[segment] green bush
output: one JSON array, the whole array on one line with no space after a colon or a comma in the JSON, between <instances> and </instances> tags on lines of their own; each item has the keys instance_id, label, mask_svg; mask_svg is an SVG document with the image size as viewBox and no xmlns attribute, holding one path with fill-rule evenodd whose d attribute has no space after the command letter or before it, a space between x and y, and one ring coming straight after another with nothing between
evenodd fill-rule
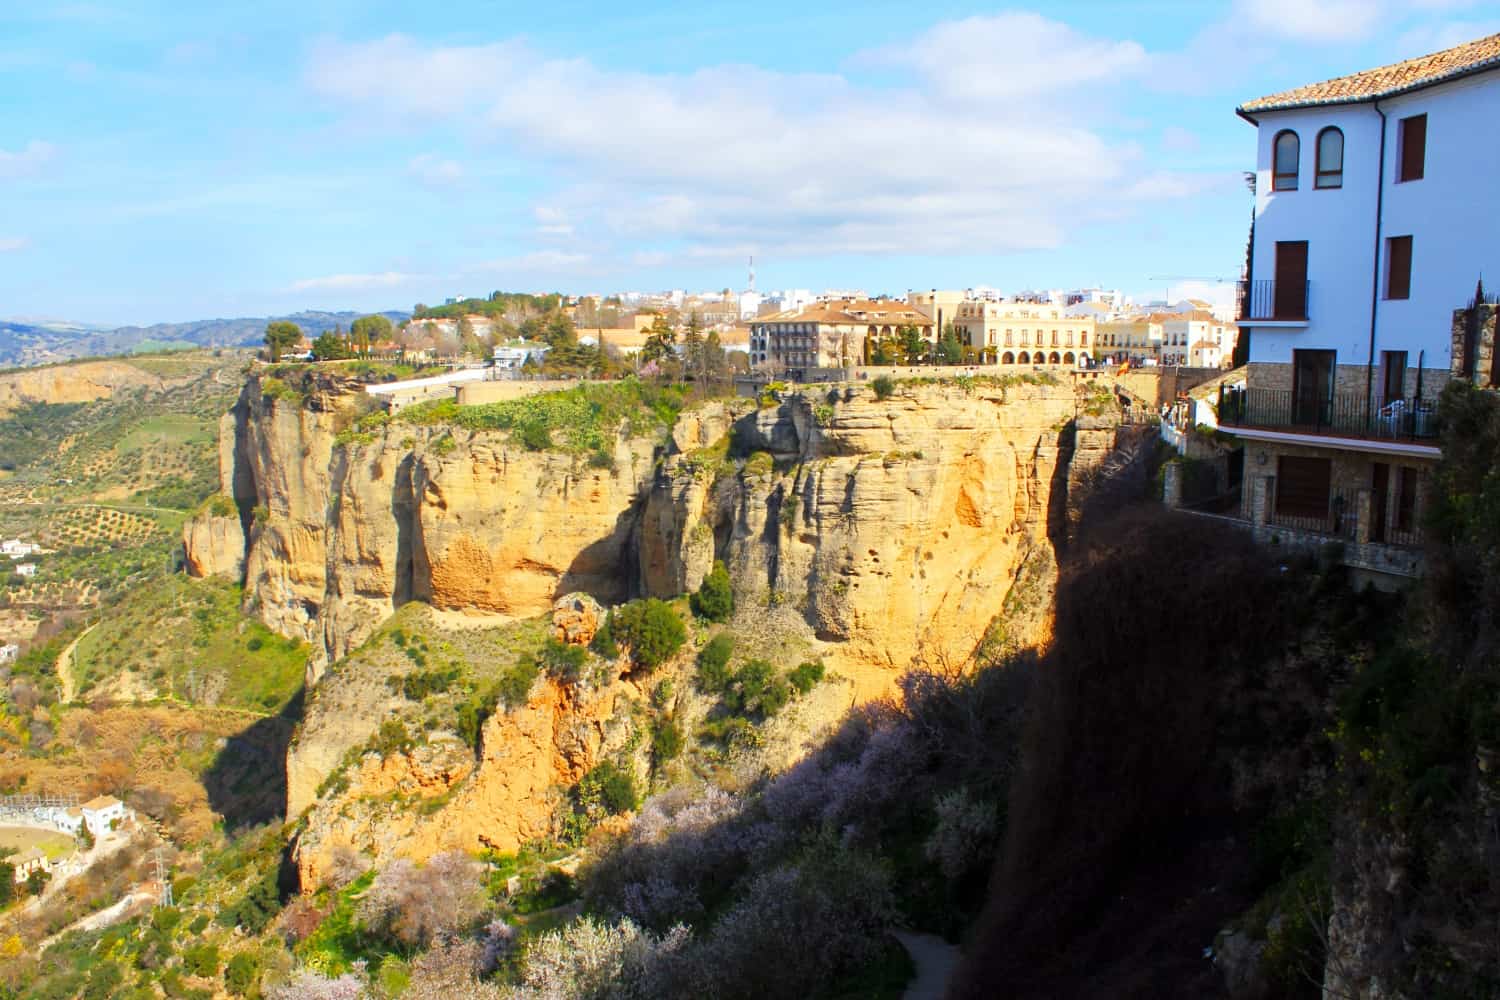
<instances>
[{"instance_id":1,"label":"green bush","mask_svg":"<svg viewBox=\"0 0 1500 1000\"><path fill-rule=\"evenodd\" d=\"M632 810L638 805L638 796L634 775L628 770L617 766L614 762L606 760L599 763L580 780L578 788L579 800L587 812L589 807L596 804L612 815Z\"/></svg>"},{"instance_id":2,"label":"green bush","mask_svg":"<svg viewBox=\"0 0 1500 1000\"><path fill-rule=\"evenodd\" d=\"M731 675L728 665L733 652L734 642L733 636L726 632L719 632L700 651L697 658L697 683L700 690L706 693L718 694L723 692L731 681Z\"/></svg>"},{"instance_id":3,"label":"green bush","mask_svg":"<svg viewBox=\"0 0 1500 1000\"><path fill-rule=\"evenodd\" d=\"M679 724L671 718L662 718L654 721L651 728L652 748L653 759L658 765L675 758L680 754L684 743L684 734Z\"/></svg>"},{"instance_id":4,"label":"green bush","mask_svg":"<svg viewBox=\"0 0 1500 1000\"><path fill-rule=\"evenodd\" d=\"M119 995L119 988L123 985L124 975L117 963L106 961L95 966L91 972L82 993L83 1000L111 1000Z\"/></svg>"},{"instance_id":5,"label":"green bush","mask_svg":"<svg viewBox=\"0 0 1500 1000\"><path fill-rule=\"evenodd\" d=\"M247 892L218 913L217 921L224 927L240 926L253 936L261 933L281 908L277 884L277 872L273 869L252 885Z\"/></svg>"},{"instance_id":6,"label":"green bush","mask_svg":"<svg viewBox=\"0 0 1500 1000\"><path fill-rule=\"evenodd\" d=\"M523 656L496 681L495 692L508 708L513 709L525 705L532 686L541 672L535 657Z\"/></svg>"},{"instance_id":7,"label":"green bush","mask_svg":"<svg viewBox=\"0 0 1500 1000\"><path fill-rule=\"evenodd\" d=\"M878 400L886 400L894 393L895 385L894 381L888 376L881 375L872 380L871 385L875 395Z\"/></svg>"},{"instance_id":8,"label":"green bush","mask_svg":"<svg viewBox=\"0 0 1500 1000\"><path fill-rule=\"evenodd\" d=\"M619 656L619 650L614 638L613 625L614 621L613 610L607 612L605 620L590 643L591 650L597 655L604 659L613 660Z\"/></svg>"},{"instance_id":9,"label":"green bush","mask_svg":"<svg viewBox=\"0 0 1500 1000\"><path fill-rule=\"evenodd\" d=\"M233 956L227 964L224 976L226 985L230 992L238 996L246 996L255 987L260 975L260 961L253 952L242 952Z\"/></svg>"},{"instance_id":10,"label":"green bush","mask_svg":"<svg viewBox=\"0 0 1500 1000\"><path fill-rule=\"evenodd\" d=\"M809 661L801 664L790 672L787 679L798 692L805 695L824 677L825 669L821 661Z\"/></svg>"},{"instance_id":11,"label":"green bush","mask_svg":"<svg viewBox=\"0 0 1500 1000\"><path fill-rule=\"evenodd\" d=\"M218 975L220 961L218 949L215 945L208 943L201 943L186 949L183 953L184 966L192 975L202 978L210 978Z\"/></svg>"},{"instance_id":12,"label":"green bush","mask_svg":"<svg viewBox=\"0 0 1500 1000\"><path fill-rule=\"evenodd\" d=\"M735 674L733 681L724 694L725 704L736 714L766 718L776 714L791 698L791 687L770 662L757 659L745 662Z\"/></svg>"},{"instance_id":13,"label":"green bush","mask_svg":"<svg viewBox=\"0 0 1500 1000\"><path fill-rule=\"evenodd\" d=\"M430 695L446 692L459 677L460 671L455 665L445 669L429 671L420 671L401 677L392 677L387 679L387 685L394 691L399 691L407 700L420 702Z\"/></svg>"},{"instance_id":14,"label":"green bush","mask_svg":"<svg viewBox=\"0 0 1500 1000\"><path fill-rule=\"evenodd\" d=\"M415 746L415 741L402 721L398 719L388 719L382 723L369 748L383 757L390 756L396 753L408 751Z\"/></svg>"},{"instance_id":15,"label":"green bush","mask_svg":"<svg viewBox=\"0 0 1500 1000\"><path fill-rule=\"evenodd\" d=\"M616 610L611 628L614 640L629 647L633 661L637 666L650 670L664 662L679 650L686 639L686 630L680 617L667 603L654 598L629 603Z\"/></svg>"},{"instance_id":16,"label":"green bush","mask_svg":"<svg viewBox=\"0 0 1500 1000\"><path fill-rule=\"evenodd\" d=\"M542 668L559 683L570 685L576 684L580 679L588 655L583 647L571 645L560 641L554 637L550 637L538 655Z\"/></svg>"},{"instance_id":17,"label":"green bush","mask_svg":"<svg viewBox=\"0 0 1500 1000\"><path fill-rule=\"evenodd\" d=\"M732 615L734 608L733 592L729 575L725 564L721 561L716 560L710 573L706 576L697 592L692 595L690 603L694 614L709 621L720 622L726 621Z\"/></svg>"}]
</instances>

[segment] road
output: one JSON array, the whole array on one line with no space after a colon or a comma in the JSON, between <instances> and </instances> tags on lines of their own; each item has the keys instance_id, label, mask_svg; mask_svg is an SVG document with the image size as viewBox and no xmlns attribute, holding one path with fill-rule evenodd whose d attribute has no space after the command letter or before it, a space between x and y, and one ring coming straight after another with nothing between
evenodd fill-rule
<instances>
[{"instance_id":1,"label":"road","mask_svg":"<svg viewBox=\"0 0 1500 1000\"><path fill-rule=\"evenodd\" d=\"M72 703L76 695L76 683L74 677L74 654L76 647L81 640L97 627L98 622L87 628L71 641L58 656L55 666L60 689L60 700L64 705Z\"/></svg>"}]
</instances>

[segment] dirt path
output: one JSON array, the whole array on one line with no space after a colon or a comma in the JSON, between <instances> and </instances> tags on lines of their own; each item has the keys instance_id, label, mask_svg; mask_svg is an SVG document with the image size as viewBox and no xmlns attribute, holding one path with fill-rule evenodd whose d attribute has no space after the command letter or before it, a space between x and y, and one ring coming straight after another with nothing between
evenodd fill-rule
<instances>
[{"instance_id":1,"label":"dirt path","mask_svg":"<svg viewBox=\"0 0 1500 1000\"><path fill-rule=\"evenodd\" d=\"M959 949L936 936L896 930L895 936L912 958L917 968L917 975L908 986L902 1000L942 1000L948 983L959 959Z\"/></svg>"},{"instance_id":2,"label":"dirt path","mask_svg":"<svg viewBox=\"0 0 1500 1000\"><path fill-rule=\"evenodd\" d=\"M74 652L79 642L98 626L97 622L84 630L62 650L57 659L55 667L60 689L60 701L65 705L73 702L76 695L76 683L74 677Z\"/></svg>"}]
</instances>

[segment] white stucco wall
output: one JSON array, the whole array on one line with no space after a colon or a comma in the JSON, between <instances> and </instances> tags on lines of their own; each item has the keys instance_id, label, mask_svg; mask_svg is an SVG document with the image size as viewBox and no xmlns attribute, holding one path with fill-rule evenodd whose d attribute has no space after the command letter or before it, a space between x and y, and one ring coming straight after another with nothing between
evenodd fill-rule
<instances>
[{"instance_id":1,"label":"white stucco wall","mask_svg":"<svg viewBox=\"0 0 1500 1000\"><path fill-rule=\"evenodd\" d=\"M1380 102L1386 115L1385 186L1380 251L1383 258L1387 237L1413 236L1411 298L1378 301L1375 358L1384 350L1406 350L1414 367L1421 351L1427 368L1448 368L1452 310L1467 304L1481 272L1500 284L1500 137L1493 124L1500 101L1500 71ZM1260 114L1257 143L1257 215L1254 276L1257 281L1275 278L1275 242L1306 239L1309 243L1310 323L1304 328L1253 327L1252 360L1287 363L1296 348L1335 349L1340 364L1367 363L1372 281L1384 296L1384 260L1378 271L1373 264L1381 119L1371 103ZM1400 118L1428 114L1424 179L1397 184ZM1314 188L1316 138L1327 124L1342 128L1345 138L1343 188ZM1298 190L1271 191L1272 147L1276 134L1289 127L1302 139Z\"/></svg>"}]
</instances>

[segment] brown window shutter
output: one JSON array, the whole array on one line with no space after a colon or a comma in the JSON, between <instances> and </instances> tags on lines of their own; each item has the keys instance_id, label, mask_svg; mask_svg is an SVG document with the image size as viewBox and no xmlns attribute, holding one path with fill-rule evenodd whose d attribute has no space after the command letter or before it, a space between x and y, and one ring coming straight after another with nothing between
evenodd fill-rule
<instances>
[{"instance_id":1,"label":"brown window shutter","mask_svg":"<svg viewBox=\"0 0 1500 1000\"><path fill-rule=\"evenodd\" d=\"M1387 255L1387 299L1408 299L1410 295L1412 256L1412 237L1408 236L1392 237L1388 240Z\"/></svg>"},{"instance_id":2,"label":"brown window shutter","mask_svg":"<svg viewBox=\"0 0 1500 1000\"><path fill-rule=\"evenodd\" d=\"M1400 181L1411 181L1423 179L1425 169L1425 145L1427 116L1424 114L1402 119L1400 125Z\"/></svg>"},{"instance_id":3,"label":"brown window shutter","mask_svg":"<svg viewBox=\"0 0 1500 1000\"><path fill-rule=\"evenodd\" d=\"M1319 518L1327 516L1329 512L1331 485L1331 462L1327 459L1283 455L1279 457L1276 487L1276 512L1288 516Z\"/></svg>"}]
</instances>

